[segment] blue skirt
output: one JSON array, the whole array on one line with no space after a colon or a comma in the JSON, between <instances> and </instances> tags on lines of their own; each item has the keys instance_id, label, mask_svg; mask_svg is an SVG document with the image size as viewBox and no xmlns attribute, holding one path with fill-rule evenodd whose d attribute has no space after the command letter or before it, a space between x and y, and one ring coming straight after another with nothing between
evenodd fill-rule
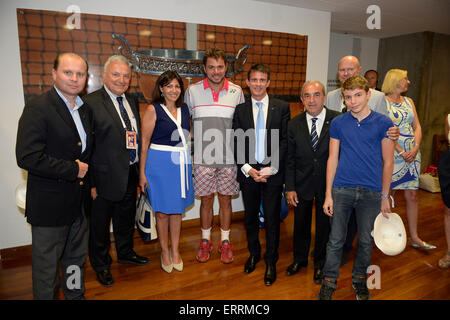
<instances>
[{"instance_id":1,"label":"blue skirt","mask_svg":"<svg viewBox=\"0 0 450 320\"><path fill-rule=\"evenodd\" d=\"M178 159L178 152L156 150L152 149L148 149L145 170L145 174L148 182L149 188L148 192L153 211L168 214L180 214L184 213L187 207L193 205L194 201L194 191L192 175L192 165L190 159L188 159L187 172L184 183L185 187L185 198L182 197L181 186L180 164L172 159Z\"/></svg>"}]
</instances>

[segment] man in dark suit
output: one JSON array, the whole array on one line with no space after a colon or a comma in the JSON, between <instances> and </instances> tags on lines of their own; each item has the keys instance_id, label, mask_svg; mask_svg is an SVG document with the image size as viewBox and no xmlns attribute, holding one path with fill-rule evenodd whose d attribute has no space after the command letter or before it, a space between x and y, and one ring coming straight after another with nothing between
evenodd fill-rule
<instances>
[{"instance_id":1,"label":"man in dark suit","mask_svg":"<svg viewBox=\"0 0 450 320\"><path fill-rule=\"evenodd\" d=\"M92 109L94 121L94 146L90 168L92 207L91 211L89 252L90 262L97 274L98 281L105 286L111 286L114 282L110 269L112 260L109 254L110 242L110 225L112 219L118 262L139 265L144 265L148 263L148 259L137 255L133 249L133 240L136 206L136 196L138 181L138 162L140 135L140 121L137 100L125 93L129 86L131 75L131 70L127 59L122 56L111 56L104 65L103 80L105 86L83 98Z\"/></svg>"},{"instance_id":2,"label":"man in dark suit","mask_svg":"<svg viewBox=\"0 0 450 320\"><path fill-rule=\"evenodd\" d=\"M293 240L294 254L294 262L285 270L288 276L298 273L302 267L306 267L308 263L308 256L311 239L311 231L312 209L315 200L315 226L314 269L314 282L320 285L323 275L322 271L325 260L327 243L330 230L330 223L329 218L323 211L323 203L325 198L326 174L326 167L329 151L329 128L331 120L341 113L323 107L326 97L323 84L317 81L306 81L301 90L301 98L306 111L292 119L288 125L288 150L286 174L286 189L288 202L294 206L294 236Z\"/></svg>"},{"instance_id":3,"label":"man in dark suit","mask_svg":"<svg viewBox=\"0 0 450 320\"><path fill-rule=\"evenodd\" d=\"M25 215L32 231L32 274L34 299L57 299L59 290L59 264L62 268L62 289L66 299L84 299L84 269L88 248L88 226L85 213L85 200L88 196L88 182L86 176L92 142L91 117L90 111L78 95L85 88L88 66L84 59L74 53L64 53L56 57L52 72L55 87L26 104L19 122L16 146L16 155L18 166L28 171Z\"/></svg>"},{"instance_id":4,"label":"man in dark suit","mask_svg":"<svg viewBox=\"0 0 450 320\"><path fill-rule=\"evenodd\" d=\"M266 268L264 280L265 284L269 286L276 280L276 263L278 259L278 251L280 227L280 213L282 189L284 182L284 172L287 149L287 124L290 118L290 108L288 103L277 99L268 97L267 90L270 84L270 71L264 64L257 64L250 68L246 82L251 92L251 99L244 103L237 106L234 114L233 125L235 136L235 157L238 168L238 179L242 192L245 211L245 224L250 255L244 267L244 273L251 273L255 268L260 258L261 247L259 240L259 215L261 200L264 214L266 233L266 251L264 257Z\"/></svg>"}]
</instances>

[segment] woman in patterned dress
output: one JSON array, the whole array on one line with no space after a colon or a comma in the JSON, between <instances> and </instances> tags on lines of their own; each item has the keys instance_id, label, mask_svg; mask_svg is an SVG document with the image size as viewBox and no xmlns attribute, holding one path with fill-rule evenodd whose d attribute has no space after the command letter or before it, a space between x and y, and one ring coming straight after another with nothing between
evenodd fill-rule
<instances>
[{"instance_id":1,"label":"woman in patterned dress","mask_svg":"<svg viewBox=\"0 0 450 320\"><path fill-rule=\"evenodd\" d=\"M420 145L422 137L422 131L414 103L411 98L401 95L407 91L410 83L408 79L406 70L392 69L387 72L382 86L382 90L386 95L386 101L389 114L395 126L399 127L400 132L400 136L398 140L395 144L394 168L391 186L391 190L404 190L404 194L406 202L406 209L410 238L411 246L418 249L424 249L429 250L437 248L427 243L419 238L417 230L418 216L418 199L417 192L419 185L420 166L421 162Z\"/></svg>"}]
</instances>

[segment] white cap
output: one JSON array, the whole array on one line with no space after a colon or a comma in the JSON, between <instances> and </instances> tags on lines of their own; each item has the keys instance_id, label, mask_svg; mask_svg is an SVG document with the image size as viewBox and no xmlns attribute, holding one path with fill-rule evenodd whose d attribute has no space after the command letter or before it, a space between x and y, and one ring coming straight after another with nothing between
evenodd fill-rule
<instances>
[{"instance_id":1,"label":"white cap","mask_svg":"<svg viewBox=\"0 0 450 320\"><path fill-rule=\"evenodd\" d=\"M15 194L16 203L19 208L25 209L26 205L26 182L24 182L20 184L16 187Z\"/></svg>"},{"instance_id":2,"label":"white cap","mask_svg":"<svg viewBox=\"0 0 450 320\"><path fill-rule=\"evenodd\" d=\"M386 218L380 213L375 220L374 225L374 229L372 233L376 245L384 254L392 256L399 254L405 249L406 245L406 231L403 222L401 218L398 214L394 213L389 213L389 219Z\"/></svg>"}]
</instances>

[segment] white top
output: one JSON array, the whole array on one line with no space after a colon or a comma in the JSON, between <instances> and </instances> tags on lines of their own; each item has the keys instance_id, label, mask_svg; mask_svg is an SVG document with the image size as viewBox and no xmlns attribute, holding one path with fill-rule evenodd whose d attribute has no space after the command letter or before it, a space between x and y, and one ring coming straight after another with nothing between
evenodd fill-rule
<instances>
[{"instance_id":1,"label":"white top","mask_svg":"<svg viewBox=\"0 0 450 320\"><path fill-rule=\"evenodd\" d=\"M254 124L255 130L256 126L259 109L257 105L255 104L258 102L263 102L262 109L264 116L264 127L265 127L267 120L268 111L269 99L268 95L266 93L266 96L260 101L255 100L253 97L251 98L252 102L252 107ZM245 177L249 177L248 173L252 167L250 164L246 163L241 168L241 170ZM269 171L271 175L277 174L278 170L273 167L270 167L270 171ZM256 140L256 130L255 131L255 142Z\"/></svg>"},{"instance_id":2,"label":"white top","mask_svg":"<svg viewBox=\"0 0 450 320\"><path fill-rule=\"evenodd\" d=\"M124 93L120 96L124 99L123 100L124 107L126 111L131 122L132 127L135 132L137 132L137 124L136 119L127 100ZM106 91L110 97L121 120L124 129L126 129L126 126L123 119L122 118L120 111L119 105L117 99L118 96L112 92L105 86L104 87Z\"/></svg>"},{"instance_id":3,"label":"white top","mask_svg":"<svg viewBox=\"0 0 450 320\"><path fill-rule=\"evenodd\" d=\"M318 137L320 137L321 130L322 130L325 119L326 114L326 110L327 109L323 108L320 114L315 117L312 116L308 113L306 113L306 118L310 134L311 134L312 122L312 118L317 118L316 123L316 132Z\"/></svg>"},{"instance_id":4,"label":"white top","mask_svg":"<svg viewBox=\"0 0 450 320\"><path fill-rule=\"evenodd\" d=\"M258 102L262 102L262 109L264 116L264 126L265 126L267 119L268 109L269 99L267 93L266 96L260 101L255 100L253 97L251 98L252 102L253 116L255 129L256 127L257 120L259 109L256 103Z\"/></svg>"},{"instance_id":5,"label":"white top","mask_svg":"<svg viewBox=\"0 0 450 320\"><path fill-rule=\"evenodd\" d=\"M192 117L192 121L194 138L194 164L218 168L235 166L233 149L231 148L232 130L232 122L236 106L245 101L241 87L225 79L223 88L219 92L215 92L209 85L207 78L189 86L185 93L185 102L188 106Z\"/></svg>"},{"instance_id":6,"label":"white top","mask_svg":"<svg viewBox=\"0 0 450 320\"><path fill-rule=\"evenodd\" d=\"M132 128L134 132L138 133L137 128L137 123L136 119L126 98L124 93L120 96L124 99L122 99L124 107L127 113L131 123ZM104 87L106 91L110 97L117 112L122 123L124 129L126 130L126 125L123 120L120 111L119 104L117 100L117 95L112 92L104 85ZM131 164L137 163L139 160L139 154L137 151L135 161Z\"/></svg>"}]
</instances>

